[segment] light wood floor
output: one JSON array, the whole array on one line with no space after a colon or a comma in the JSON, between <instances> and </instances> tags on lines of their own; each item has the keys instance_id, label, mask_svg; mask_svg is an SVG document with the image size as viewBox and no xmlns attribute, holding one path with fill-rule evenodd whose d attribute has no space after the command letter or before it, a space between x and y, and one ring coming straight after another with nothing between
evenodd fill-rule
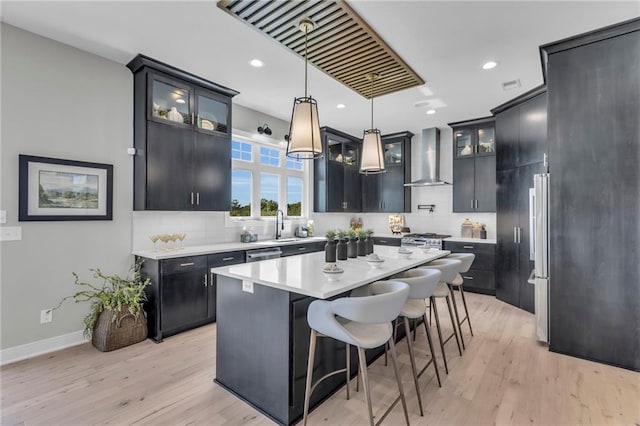
<instances>
[{"instance_id":1,"label":"light wood floor","mask_svg":"<svg viewBox=\"0 0 640 426\"><path fill-rule=\"evenodd\" d=\"M471 337L465 328L467 349L461 358L453 341L446 346L451 374L446 376L440 359L443 388L438 388L431 368L420 378L426 416L419 417L405 342L399 343L401 370L412 425L493 425L640 425L640 374L625 370L548 352L545 347L534 342L534 316L486 296L468 294L475 337ZM210 325L166 339L161 345L148 341L110 353L102 353L87 344L6 366L1 369L2 412L1 425L87 425L91 424L206 425L250 425L273 424L270 420L215 384L215 325ZM361 391L347 401L341 390L311 414L309 424L328 425L367 424L367 412ZM370 369L374 412L378 417L397 394L392 368L379 359ZM382 424L389 425L404 425L401 408L399 403ZM418 357L422 360L427 355L423 329L417 339ZM443 304L439 312L447 312Z\"/></svg>"}]
</instances>

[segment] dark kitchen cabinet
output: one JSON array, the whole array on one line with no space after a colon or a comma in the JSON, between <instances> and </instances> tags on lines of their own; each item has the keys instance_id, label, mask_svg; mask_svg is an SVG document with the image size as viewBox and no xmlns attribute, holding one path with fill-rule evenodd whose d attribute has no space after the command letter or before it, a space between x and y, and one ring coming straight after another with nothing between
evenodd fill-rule
<instances>
[{"instance_id":1,"label":"dark kitchen cabinet","mask_svg":"<svg viewBox=\"0 0 640 426\"><path fill-rule=\"evenodd\" d=\"M314 161L314 212L361 212L361 179L359 171L361 140L345 133L328 127L322 127L321 134L325 155L321 158Z\"/></svg>"},{"instance_id":2,"label":"dark kitchen cabinet","mask_svg":"<svg viewBox=\"0 0 640 426\"><path fill-rule=\"evenodd\" d=\"M326 243L325 241L320 241L316 242L302 243L296 244L284 245L279 247L281 251L281 257L285 257L302 254L323 251Z\"/></svg>"},{"instance_id":3,"label":"dark kitchen cabinet","mask_svg":"<svg viewBox=\"0 0 640 426\"><path fill-rule=\"evenodd\" d=\"M204 211L229 211L231 195L231 99L237 92L139 54L127 65L134 74L134 144L136 151L134 158L134 210Z\"/></svg>"},{"instance_id":4,"label":"dark kitchen cabinet","mask_svg":"<svg viewBox=\"0 0 640 426\"><path fill-rule=\"evenodd\" d=\"M148 300L145 305L148 321L149 337L159 342L165 337L202 325L215 321L216 315L216 276L210 273L210 268L241 263L245 262L245 250L207 255L184 257L161 260L146 259L143 265L142 272L144 276L151 278L151 284L147 289L147 296Z\"/></svg>"},{"instance_id":5,"label":"dark kitchen cabinet","mask_svg":"<svg viewBox=\"0 0 640 426\"><path fill-rule=\"evenodd\" d=\"M497 255L500 260L496 267L496 295L499 299L533 313L534 309L534 286L527 282L534 267L532 258L530 223L530 188L533 188L533 175L546 172L544 160L547 148L546 115L547 96L545 86L540 86L492 110L495 115L496 136L497 232Z\"/></svg>"},{"instance_id":6,"label":"dark kitchen cabinet","mask_svg":"<svg viewBox=\"0 0 640 426\"><path fill-rule=\"evenodd\" d=\"M411 180L411 140L414 135L408 131L381 136L384 152L386 172L379 174L362 175L362 212L411 212L411 188L403 186Z\"/></svg>"},{"instance_id":7,"label":"dark kitchen cabinet","mask_svg":"<svg viewBox=\"0 0 640 426\"><path fill-rule=\"evenodd\" d=\"M640 18L624 22L541 47L548 92L549 175L549 326L550 350L557 352L640 371L640 341L638 334L640 319L640 226L640 167L640 46Z\"/></svg>"},{"instance_id":8,"label":"dark kitchen cabinet","mask_svg":"<svg viewBox=\"0 0 640 426\"><path fill-rule=\"evenodd\" d=\"M400 236L396 237L387 237L373 236L374 244L375 245L397 246L400 247L401 245L401 238Z\"/></svg>"},{"instance_id":9,"label":"dark kitchen cabinet","mask_svg":"<svg viewBox=\"0 0 640 426\"><path fill-rule=\"evenodd\" d=\"M476 256L470 269L462 275L464 279L464 290L478 293L496 295L496 281L495 277L496 261L495 244L487 243L480 240L472 242L443 241L443 249L451 251L453 253L472 253Z\"/></svg>"},{"instance_id":10,"label":"dark kitchen cabinet","mask_svg":"<svg viewBox=\"0 0 640 426\"><path fill-rule=\"evenodd\" d=\"M494 121L493 116L480 119L449 124L453 130L453 212L495 212L496 206L496 197L495 174L496 167Z\"/></svg>"}]
</instances>

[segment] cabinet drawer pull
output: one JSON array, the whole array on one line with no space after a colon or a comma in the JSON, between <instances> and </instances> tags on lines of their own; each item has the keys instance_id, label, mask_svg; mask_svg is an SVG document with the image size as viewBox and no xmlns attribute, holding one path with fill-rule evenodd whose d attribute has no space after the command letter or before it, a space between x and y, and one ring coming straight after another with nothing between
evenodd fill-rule
<instances>
[{"instance_id":1,"label":"cabinet drawer pull","mask_svg":"<svg viewBox=\"0 0 640 426\"><path fill-rule=\"evenodd\" d=\"M298 250L300 251L304 251L307 249L304 247L299 247Z\"/></svg>"},{"instance_id":2,"label":"cabinet drawer pull","mask_svg":"<svg viewBox=\"0 0 640 426\"><path fill-rule=\"evenodd\" d=\"M192 266L196 263L192 262L187 262L189 263L183 263L179 265L182 267Z\"/></svg>"},{"instance_id":3,"label":"cabinet drawer pull","mask_svg":"<svg viewBox=\"0 0 640 426\"><path fill-rule=\"evenodd\" d=\"M463 276L464 279L473 280L474 278L470 276Z\"/></svg>"},{"instance_id":4,"label":"cabinet drawer pull","mask_svg":"<svg viewBox=\"0 0 640 426\"><path fill-rule=\"evenodd\" d=\"M379 243L386 243L389 241L385 240L379 240Z\"/></svg>"},{"instance_id":5,"label":"cabinet drawer pull","mask_svg":"<svg viewBox=\"0 0 640 426\"><path fill-rule=\"evenodd\" d=\"M222 258L222 261L229 261L234 259L234 257L232 256L230 257L228 257Z\"/></svg>"},{"instance_id":6,"label":"cabinet drawer pull","mask_svg":"<svg viewBox=\"0 0 640 426\"><path fill-rule=\"evenodd\" d=\"M462 247L465 249L472 249L475 247L473 246L466 246L466 245Z\"/></svg>"}]
</instances>

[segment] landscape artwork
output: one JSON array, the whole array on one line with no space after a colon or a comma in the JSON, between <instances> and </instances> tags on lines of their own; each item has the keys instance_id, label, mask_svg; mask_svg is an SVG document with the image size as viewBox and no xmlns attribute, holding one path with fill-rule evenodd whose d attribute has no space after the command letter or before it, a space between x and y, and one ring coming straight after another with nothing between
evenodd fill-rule
<instances>
[{"instance_id":1,"label":"landscape artwork","mask_svg":"<svg viewBox=\"0 0 640 426\"><path fill-rule=\"evenodd\" d=\"M63 172L46 170L39 170L39 195L38 204L40 208L68 208L97 209L99 206L99 176L97 175Z\"/></svg>"},{"instance_id":2,"label":"landscape artwork","mask_svg":"<svg viewBox=\"0 0 640 426\"><path fill-rule=\"evenodd\" d=\"M19 154L19 221L112 220L113 182L113 165L72 160L32 156Z\"/></svg>"}]
</instances>

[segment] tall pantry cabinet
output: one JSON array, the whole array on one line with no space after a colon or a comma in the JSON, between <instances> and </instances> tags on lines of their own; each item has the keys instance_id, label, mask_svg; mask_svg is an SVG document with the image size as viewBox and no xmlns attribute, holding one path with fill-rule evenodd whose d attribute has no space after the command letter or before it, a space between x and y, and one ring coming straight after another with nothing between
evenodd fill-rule
<instances>
[{"instance_id":1,"label":"tall pantry cabinet","mask_svg":"<svg viewBox=\"0 0 640 426\"><path fill-rule=\"evenodd\" d=\"M549 300L550 350L640 371L640 167L640 17L632 20L550 44L541 47L548 92L549 179L550 289Z\"/></svg>"}]
</instances>

